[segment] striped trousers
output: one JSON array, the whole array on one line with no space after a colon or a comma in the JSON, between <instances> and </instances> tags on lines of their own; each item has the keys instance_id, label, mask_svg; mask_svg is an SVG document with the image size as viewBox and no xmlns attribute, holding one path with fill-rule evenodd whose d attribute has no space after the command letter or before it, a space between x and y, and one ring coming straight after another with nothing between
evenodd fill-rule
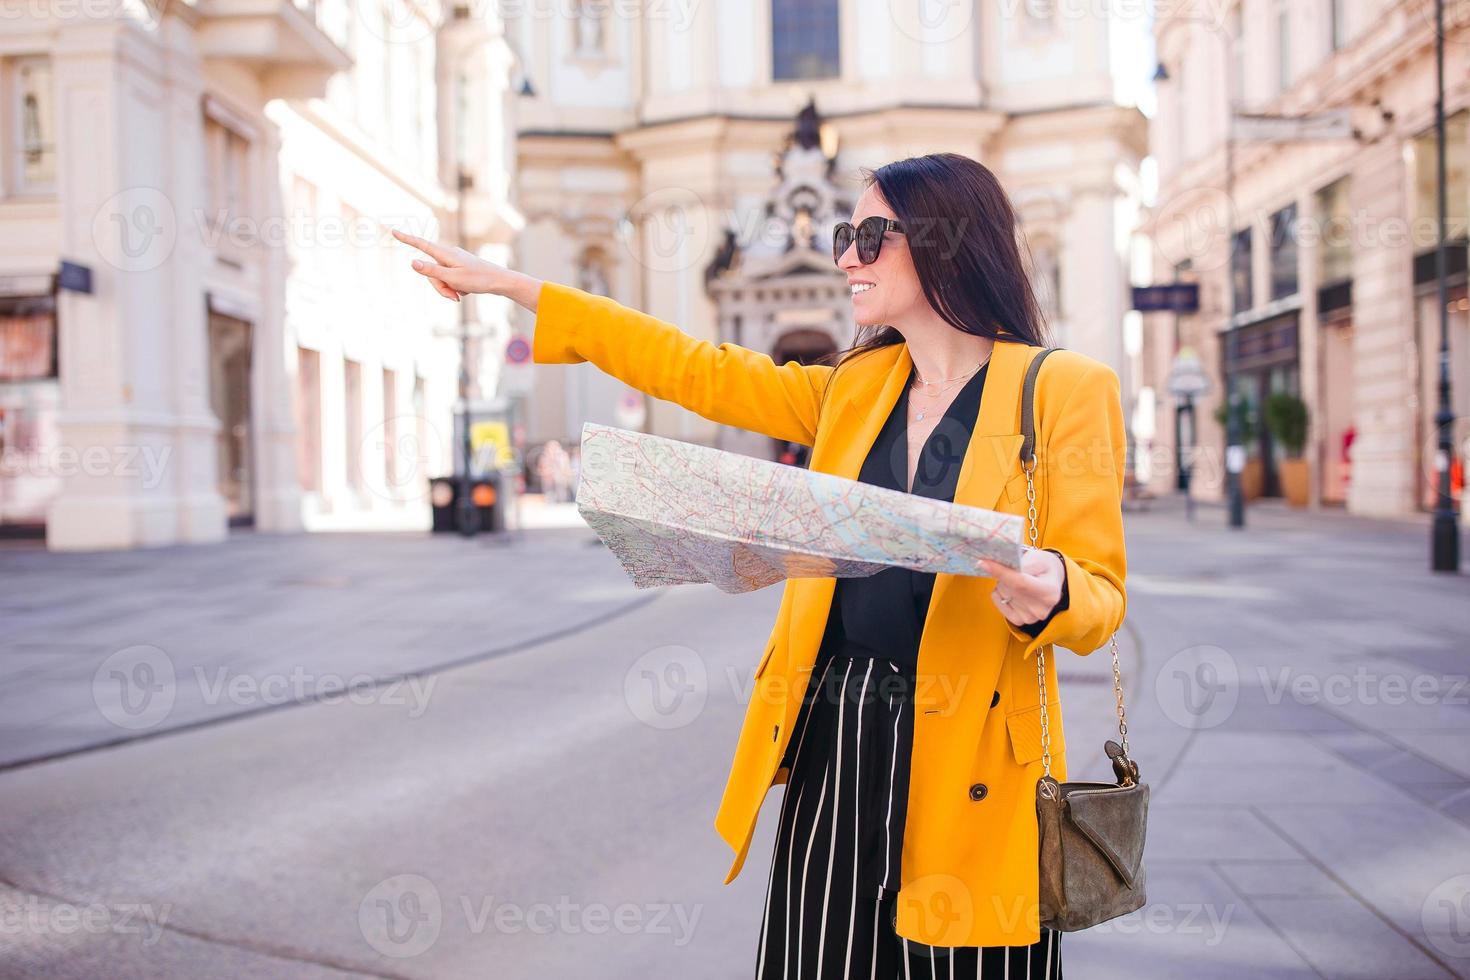
<instances>
[{"instance_id":1,"label":"striped trousers","mask_svg":"<svg viewBox=\"0 0 1470 980\"><path fill-rule=\"evenodd\" d=\"M1023 946L959 947L930 946L898 936L892 926L898 888L912 736L912 671L885 659L837 654L831 656L809 687L783 764L789 767L768 881L758 949L756 980L827 980L833 978L888 980L965 977L986 980L1061 980L1059 933L1043 927L1038 943Z\"/></svg>"}]
</instances>

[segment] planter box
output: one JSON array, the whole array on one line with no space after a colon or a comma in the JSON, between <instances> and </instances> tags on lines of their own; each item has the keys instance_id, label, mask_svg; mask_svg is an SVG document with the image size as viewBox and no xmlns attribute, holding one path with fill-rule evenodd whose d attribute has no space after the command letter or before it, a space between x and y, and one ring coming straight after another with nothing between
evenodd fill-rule
<instances>
[{"instance_id":1,"label":"planter box","mask_svg":"<svg viewBox=\"0 0 1470 980\"><path fill-rule=\"evenodd\" d=\"M1304 509L1309 504L1310 482L1310 464L1306 458L1287 458L1280 461L1280 476L1283 494L1291 506Z\"/></svg>"},{"instance_id":2,"label":"planter box","mask_svg":"<svg viewBox=\"0 0 1470 980\"><path fill-rule=\"evenodd\" d=\"M1254 457L1246 460L1245 464L1240 474L1241 493L1243 500L1248 501L1260 498L1264 491L1265 473L1263 460L1258 457Z\"/></svg>"}]
</instances>

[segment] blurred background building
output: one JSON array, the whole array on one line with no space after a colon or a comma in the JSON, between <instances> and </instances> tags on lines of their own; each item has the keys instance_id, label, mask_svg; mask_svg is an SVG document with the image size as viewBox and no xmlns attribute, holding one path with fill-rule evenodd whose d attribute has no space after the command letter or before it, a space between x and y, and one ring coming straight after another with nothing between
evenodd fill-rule
<instances>
[{"instance_id":1,"label":"blurred background building","mask_svg":"<svg viewBox=\"0 0 1470 980\"><path fill-rule=\"evenodd\" d=\"M450 470L454 406L461 392L460 333L472 334L469 394L494 391L494 362L484 353L509 330L504 303L452 304L435 302L388 228L457 240L503 261L521 220L509 201L513 167L507 111L510 58L492 6L454 16L408 1L213 2L41 7L5 19L0 34L0 423L0 526L43 527L55 549L111 548L220 540L234 524L270 530L428 525L428 476Z\"/></svg>"},{"instance_id":2,"label":"blurred background building","mask_svg":"<svg viewBox=\"0 0 1470 980\"><path fill-rule=\"evenodd\" d=\"M428 527L430 478L456 470L460 402L514 401L516 422L506 439L533 489L587 421L599 421L788 461L796 450L646 398L590 366L531 366L532 317L502 299L440 304L409 267L390 227L458 243L497 261L597 292L675 323L694 336L806 362L855 338L845 277L830 260L830 230L862 192L860 170L914 154L952 150L981 159L999 175L1021 214L1035 278L1056 341L1110 363L1121 376L1140 482L1160 493L1178 489L1182 458L1195 461L1194 497L1217 500L1224 490L1222 392L1235 390L1245 403L1247 494L1401 516L1424 509L1432 499L1437 344L1432 0L1230 0L1219 4L1095 5L1021 1L908 6L883 0L770 0L749 4L457 4L442 7L408 0L127 2L31 9L0 22L0 532L42 530L53 549L90 549L220 540L231 526L265 530ZM1454 410L1469 415L1470 38L1465 0L1451 2L1448 111ZM1199 286L1197 310L1135 313L1129 286L1183 282ZM1210 387L1191 411L1170 391L1191 355ZM1269 421L1298 398L1307 421L1299 453ZM558 469L565 498L576 459Z\"/></svg>"},{"instance_id":3,"label":"blurred background building","mask_svg":"<svg viewBox=\"0 0 1470 980\"><path fill-rule=\"evenodd\" d=\"M857 171L911 155L950 150L980 159L998 174L1020 211L1035 260L1034 272L1058 342L1101 358L1127 377L1138 340L1127 342L1130 242L1141 202L1140 165L1147 151L1147 122L1140 110L1152 63L1147 19L1102 16L1105 6L1043 3L891 4L881 0L766 0L751 4L658 4L630 17L625 6L571 2L564 17L520 16L507 26L523 53L535 95L519 100L517 197L528 223L517 250L523 267L648 311L713 344L728 341L798 362L850 345L854 335L846 277L830 258L830 226L848 217L862 188ZM721 428L670 403L650 401L589 365L537 368L528 404L528 437L576 441L585 420L647 428L651 432L777 459L783 447L762 436Z\"/></svg>"},{"instance_id":4,"label":"blurred background building","mask_svg":"<svg viewBox=\"0 0 1470 980\"><path fill-rule=\"evenodd\" d=\"M1432 507L1440 327L1436 290L1435 32L1433 0L1243 0L1221 5L1161 5L1157 23L1158 113L1150 135L1158 172L1158 203L1142 226L1153 243L1153 281L1199 283L1199 313L1147 315L1143 400L1156 405L1144 454L1155 490L1175 489L1179 447L1200 446L1195 496L1217 500L1222 494L1222 379L1243 398L1249 458L1242 482L1247 497L1295 495L1300 504L1339 506L1364 515L1407 515ZM1458 472L1463 473L1466 413L1470 410L1470 304L1466 295L1466 216L1470 209L1470 23L1465 4L1450 3L1446 49L1451 347ZM1169 371L1181 348L1196 354L1215 386L1195 411L1195 440L1168 389ZM1309 422L1299 461L1266 424L1268 401L1276 393L1300 397Z\"/></svg>"}]
</instances>

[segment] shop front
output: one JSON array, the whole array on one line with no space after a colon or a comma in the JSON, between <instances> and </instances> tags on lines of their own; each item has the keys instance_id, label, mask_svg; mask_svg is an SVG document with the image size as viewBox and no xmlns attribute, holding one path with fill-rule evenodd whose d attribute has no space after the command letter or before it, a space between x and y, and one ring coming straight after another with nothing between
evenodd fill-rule
<instances>
[{"instance_id":1,"label":"shop front","mask_svg":"<svg viewBox=\"0 0 1470 980\"><path fill-rule=\"evenodd\" d=\"M43 534L47 508L62 488L57 421L61 398L58 370L57 320L53 275L0 277L0 534Z\"/></svg>"},{"instance_id":2,"label":"shop front","mask_svg":"<svg viewBox=\"0 0 1470 980\"><path fill-rule=\"evenodd\" d=\"M1275 445L1264 420L1263 406L1271 394L1279 392L1300 396L1299 335L1299 312L1294 310L1254 322L1234 327L1221 335L1223 367L1227 392L1242 405L1243 444L1247 451L1247 461L1242 476L1242 490L1246 498L1282 496L1280 465L1281 449Z\"/></svg>"}]
</instances>

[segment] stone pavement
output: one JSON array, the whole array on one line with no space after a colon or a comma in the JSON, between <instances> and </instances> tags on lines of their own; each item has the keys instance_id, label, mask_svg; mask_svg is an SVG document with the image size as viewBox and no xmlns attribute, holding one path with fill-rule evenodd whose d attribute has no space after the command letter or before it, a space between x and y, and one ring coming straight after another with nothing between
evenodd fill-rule
<instances>
[{"instance_id":1,"label":"stone pavement","mask_svg":"<svg viewBox=\"0 0 1470 980\"><path fill-rule=\"evenodd\" d=\"M1305 514L1266 504L1251 508L1245 530L1228 529L1221 508L1203 507L1190 525L1175 502L1159 502L1151 512L1129 515L1129 611L1124 654L1131 745L1151 788L1148 905L1137 913L1071 938L1067 944L1069 975L1091 977L1322 977L1376 980L1470 975L1470 577L1429 573L1427 521L1369 521L1335 513ZM1069 716L1069 750L1107 736L1107 718ZM1072 765L1076 778L1102 778L1101 757L1088 766L1079 754ZM1106 652L1077 661L1097 673Z\"/></svg>"},{"instance_id":2,"label":"stone pavement","mask_svg":"<svg viewBox=\"0 0 1470 980\"><path fill-rule=\"evenodd\" d=\"M272 535L238 532L225 543L122 552L48 553L37 541L0 542L0 768L326 697L381 679L403 677L403 697L414 697L409 679L425 671L504 654L584 629L657 595L630 589L626 577L587 528L565 506L536 517L538 527L514 539L375 532Z\"/></svg>"},{"instance_id":3,"label":"stone pavement","mask_svg":"<svg viewBox=\"0 0 1470 980\"><path fill-rule=\"evenodd\" d=\"M1202 507L1191 525L1172 501L1129 516L1129 616L1121 638L1131 744L1154 796L1148 849L1149 903L1143 910L1064 941L1069 978L1470 978L1470 579L1428 573L1426 521L1384 522L1254 505L1245 531L1227 530L1220 508ZM239 536L224 545L98 555L52 555L25 545L0 545L0 753L11 764L329 696L361 675L406 676L403 697L413 701L412 677L451 663L486 661L600 624L661 593L633 591L615 560L574 527L538 530L508 543L406 534ZM1072 774L1079 779L1103 777L1102 741L1114 734L1106 648L1083 658L1059 650ZM729 597L673 589L674 608L733 610ZM32 776L62 791L68 768L25 767L9 777ZM745 960L701 958L712 976L747 976ZM723 773L728 744L698 748L712 779ZM751 854L768 853L775 794L771 795ZM740 907L753 917L762 875L746 873ZM769 619L748 620L755 651ZM230 725L206 735L211 744L230 742ZM600 819L633 821L609 804ZM137 698L155 688L169 697Z\"/></svg>"}]
</instances>

